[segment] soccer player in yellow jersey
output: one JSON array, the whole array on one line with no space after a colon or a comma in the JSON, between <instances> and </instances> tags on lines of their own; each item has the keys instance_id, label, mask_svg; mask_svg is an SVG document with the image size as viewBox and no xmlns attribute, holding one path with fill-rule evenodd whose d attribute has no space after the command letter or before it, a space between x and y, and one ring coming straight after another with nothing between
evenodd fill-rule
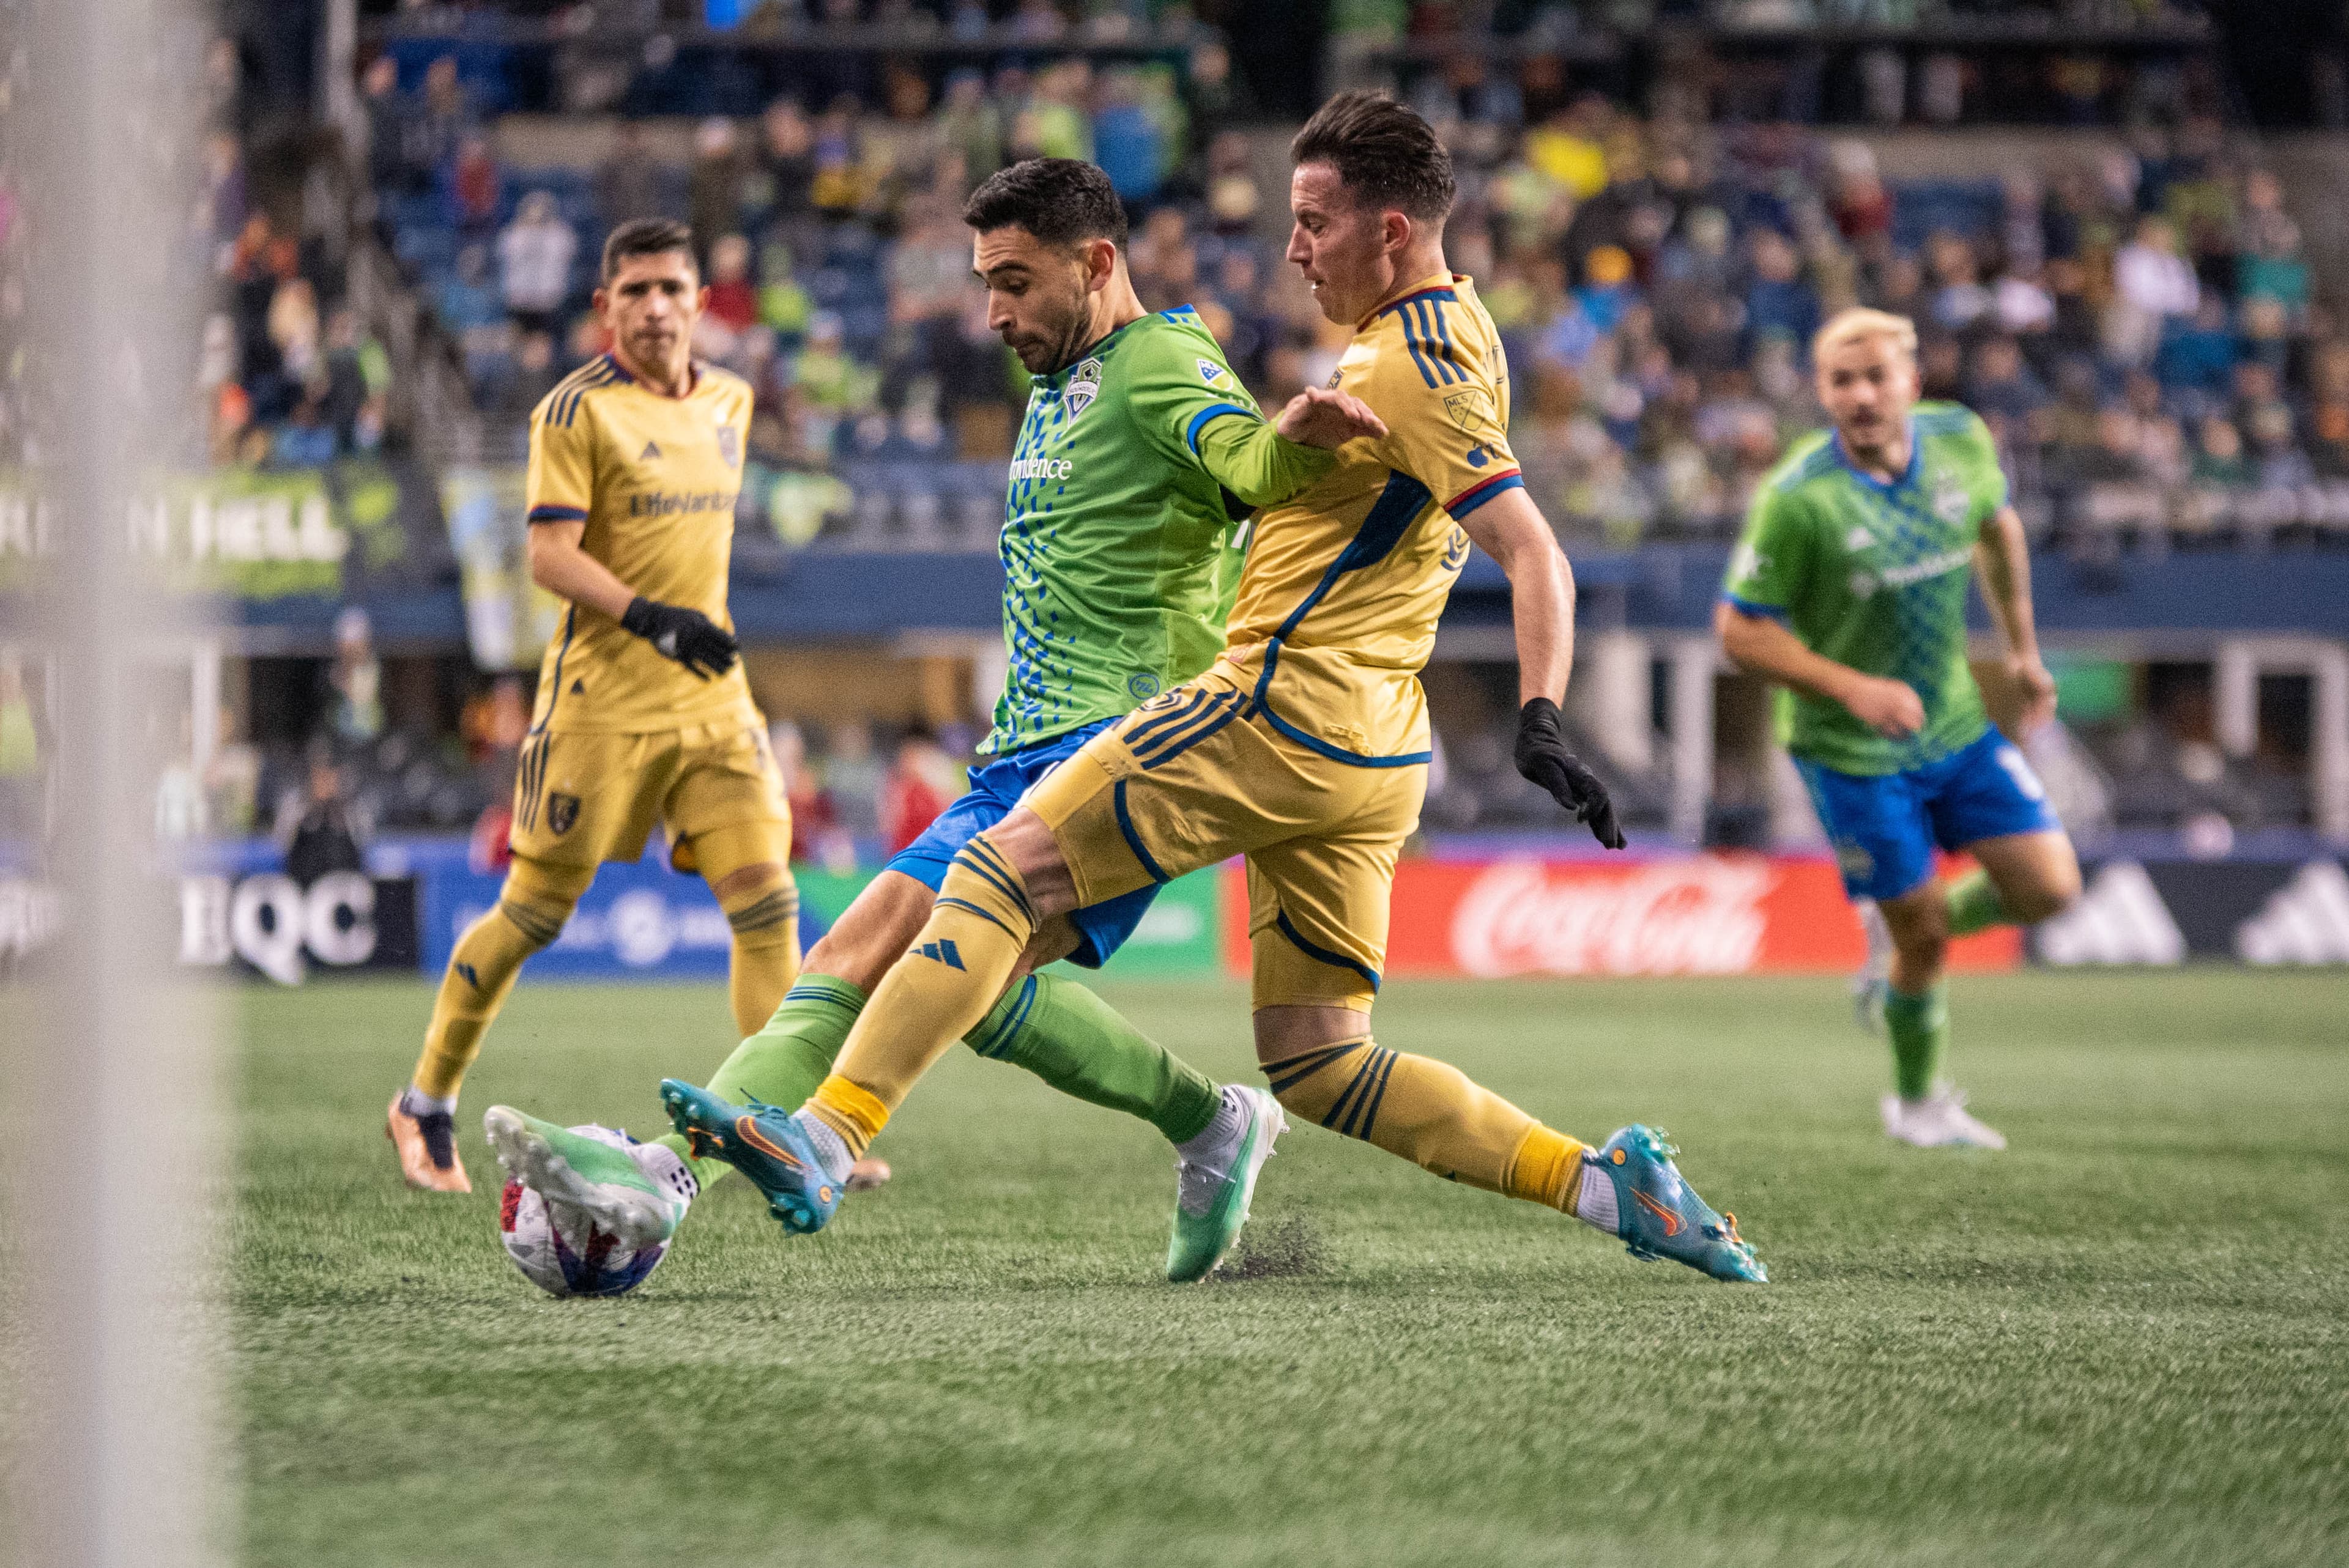
<instances>
[{"instance_id":1,"label":"soccer player in yellow jersey","mask_svg":"<svg viewBox=\"0 0 2349 1568\"><path fill-rule=\"evenodd\" d=\"M730 1107L781 1155L753 1176L788 1228L819 1229L840 1202L846 1172L931 1062L984 1016L1040 922L1237 854L1247 858L1257 1054L1275 1096L1290 1114L1386 1149L1438 1174L1560 1209L1625 1240L1635 1255L1670 1257L1724 1280L1765 1278L1749 1245L1682 1181L1658 1133L1634 1124L1595 1150L1542 1124L1448 1065L1374 1044L1368 1019L1383 964L1392 869L1422 807L1431 735L1419 678L1443 604L1473 542L1495 556L1511 580L1522 686L1516 764L1615 849L1624 843L1604 789L1562 746L1557 710L1571 661L1572 580L1554 536L1528 498L1507 445L1508 385L1498 338L1469 281L1445 267L1441 232L1454 192L1448 155L1421 116L1381 98L1348 93L1325 105L1292 143L1294 228L1288 251L1327 316L1356 327L1334 386L1366 401L1388 432L1349 440L1330 473L1257 520L1223 655L1210 669L1092 738L954 862L917 946L881 982L827 1078L798 1114Z\"/></svg>"},{"instance_id":2,"label":"soccer player in yellow jersey","mask_svg":"<svg viewBox=\"0 0 2349 1568\"><path fill-rule=\"evenodd\" d=\"M789 871L790 821L782 784L728 627L728 564L753 392L741 378L691 358L690 335L707 298L685 226L642 219L616 228L605 245L595 303L615 346L552 391L532 414L526 488L533 581L571 603L542 666L533 725L522 749L514 801L512 866L497 906L463 934L450 956L411 1083L392 1099L387 1123L408 1182L423 1190L471 1190L453 1147L453 1112L462 1078L527 956L554 941L603 861L636 860L657 822L666 832L672 865L704 875L732 925L731 999L740 1035L757 1032L788 991L800 965L797 892Z\"/></svg>"}]
</instances>

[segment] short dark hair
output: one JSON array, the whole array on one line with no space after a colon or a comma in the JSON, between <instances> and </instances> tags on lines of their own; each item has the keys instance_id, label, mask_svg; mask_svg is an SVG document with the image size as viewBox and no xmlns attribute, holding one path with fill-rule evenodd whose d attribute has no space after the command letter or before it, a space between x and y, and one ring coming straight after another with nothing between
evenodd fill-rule
<instances>
[{"instance_id":1,"label":"short dark hair","mask_svg":"<svg viewBox=\"0 0 2349 1568\"><path fill-rule=\"evenodd\" d=\"M1289 155L1296 165L1319 162L1331 165L1356 202L1398 210L1420 222L1441 223L1451 209L1456 190L1450 155L1427 120L1412 108L1374 94L1357 91L1339 94L1316 112L1292 140Z\"/></svg>"},{"instance_id":2,"label":"short dark hair","mask_svg":"<svg viewBox=\"0 0 2349 1568\"><path fill-rule=\"evenodd\" d=\"M1129 233L1125 211L1107 175L1098 167L1083 160L1057 158L1035 158L1019 161L993 174L972 193L962 211L963 222L979 233L1016 224L1047 244L1066 249L1093 239L1106 239L1123 249Z\"/></svg>"},{"instance_id":3,"label":"short dark hair","mask_svg":"<svg viewBox=\"0 0 2349 1568\"><path fill-rule=\"evenodd\" d=\"M685 224L663 218L640 218L627 221L612 229L602 252L600 280L607 284L616 274L622 262L630 257L683 252L698 269L691 230Z\"/></svg>"}]
</instances>

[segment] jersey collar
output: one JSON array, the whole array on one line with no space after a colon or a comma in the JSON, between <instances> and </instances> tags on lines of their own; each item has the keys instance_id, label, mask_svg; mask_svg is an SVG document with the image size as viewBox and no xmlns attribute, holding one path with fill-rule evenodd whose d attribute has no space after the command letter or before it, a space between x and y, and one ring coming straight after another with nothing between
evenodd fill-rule
<instances>
[{"instance_id":1,"label":"jersey collar","mask_svg":"<svg viewBox=\"0 0 2349 1568\"><path fill-rule=\"evenodd\" d=\"M1379 316L1412 300L1423 296L1455 297L1454 286L1470 281L1465 274L1442 273L1422 279L1401 291L1373 309L1358 323L1357 332L1367 329Z\"/></svg>"},{"instance_id":2,"label":"jersey collar","mask_svg":"<svg viewBox=\"0 0 2349 1568\"><path fill-rule=\"evenodd\" d=\"M639 385L649 394L664 400L682 402L690 399L705 384L707 377L707 362L698 357L688 358L688 383L684 392L673 397L654 391L650 386L641 382L629 371L615 351L606 351L603 356L622 384Z\"/></svg>"},{"instance_id":3,"label":"jersey collar","mask_svg":"<svg viewBox=\"0 0 2349 1568\"><path fill-rule=\"evenodd\" d=\"M1878 492L1889 495L1899 490L1912 487L1918 480L1921 467L1921 445L1919 439L1912 412L1907 422L1907 427L1910 455L1906 470L1898 482L1888 483L1864 469L1852 460L1842 440L1839 428L1833 431L1829 439L1837 460L1853 476Z\"/></svg>"}]
</instances>

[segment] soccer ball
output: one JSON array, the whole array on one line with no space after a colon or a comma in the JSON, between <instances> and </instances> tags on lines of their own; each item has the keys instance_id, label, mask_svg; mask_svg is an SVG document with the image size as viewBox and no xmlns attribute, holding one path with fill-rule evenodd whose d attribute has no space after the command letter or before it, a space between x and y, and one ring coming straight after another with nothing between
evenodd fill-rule
<instances>
[{"instance_id":1,"label":"soccer ball","mask_svg":"<svg viewBox=\"0 0 2349 1568\"><path fill-rule=\"evenodd\" d=\"M541 1193L510 1178L502 1191L499 1233L506 1252L523 1276L554 1296L612 1296L631 1291L651 1274L667 1251L667 1241L632 1250L594 1222L586 1214L569 1205L550 1205ZM570 1130L622 1149L634 1142L624 1133L591 1124Z\"/></svg>"}]
</instances>

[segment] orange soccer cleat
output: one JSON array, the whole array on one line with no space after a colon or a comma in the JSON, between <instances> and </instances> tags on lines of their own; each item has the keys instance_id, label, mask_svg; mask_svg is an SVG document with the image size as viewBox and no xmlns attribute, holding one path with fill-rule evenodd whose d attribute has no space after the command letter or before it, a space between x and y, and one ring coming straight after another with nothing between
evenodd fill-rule
<instances>
[{"instance_id":1,"label":"orange soccer cleat","mask_svg":"<svg viewBox=\"0 0 2349 1568\"><path fill-rule=\"evenodd\" d=\"M410 1187L425 1191L468 1193L471 1191L471 1181L455 1150L452 1114L429 1113L421 1117L410 1114L404 1107L405 1090L394 1094L387 1112L386 1136L396 1145L404 1179Z\"/></svg>"}]
</instances>

